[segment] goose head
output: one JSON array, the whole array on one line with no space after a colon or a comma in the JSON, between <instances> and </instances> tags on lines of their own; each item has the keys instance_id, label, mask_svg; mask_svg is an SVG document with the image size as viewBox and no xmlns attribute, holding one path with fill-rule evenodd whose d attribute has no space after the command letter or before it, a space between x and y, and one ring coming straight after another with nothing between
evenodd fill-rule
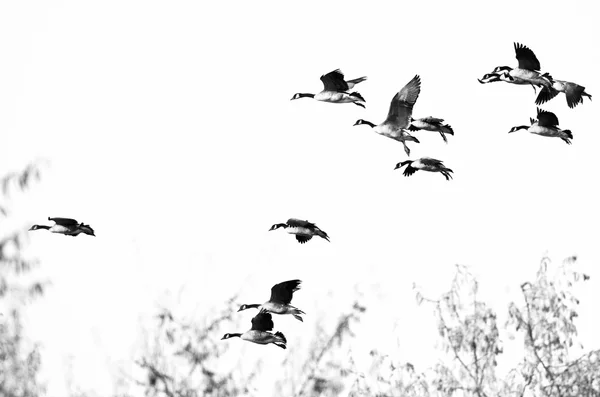
<instances>
[{"instance_id":1,"label":"goose head","mask_svg":"<svg viewBox=\"0 0 600 397\"><path fill-rule=\"evenodd\" d=\"M276 230L280 228L287 228L288 226L287 224L283 223L280 223L272 225L270 229L268 230L271 231Z\"/></svg>"},{"instance_id":2,"label":"goose head","mask_svg":"<svg viewBox=\"0 0 600 397\"><path fill-rule=\"evenodd\" d=\"M494 82L501 81L501 75L496 73L487 73L480 79L477 80L482 84L484 84Z\"/></svg>"},{"instance_id":3,"label":"goose head","mask_svg":"<svg viewBox=\"0 0 600 397\"><path fill-rule=\"evenodd\" d=\"M43 229L47 230L50 229L50 226L41 225L33 224L35 225L31 226L29 230L39 230Z\"/></svg>"},{"instance_id":4,"label":"goose head","mask_svg":"<svg viewBox=\"0 0 600 397\"><path fill-rule=\"evenodd\" d=\"M221 339L221 340L228 339L234 337L239 337L242 335L239 333L226 333Z\"/></svg>"},{"instance_id":5,"label":"goose head","mask_svg":"<svg viewBox=\"0 0 600 397\"><path fill-rule=\"evenodd\" d=\"M521 126L515 126L510 129L508 133L512 133L522 129L526 130L530 127L528 126L523 125Z\"/></svg>"},{"instance_id":6,"label":"goose head","mask_svg":"<svg viewBox=\"0 0 600 397\"><path fill-rule=\"evenodd\" d=\"M257 304L242 304L238 310L238 312L252 308L257 308L261 305Z\"/></svg>"},{"instance_id":7,"label":"goose head","mask_svg":"<svg viewBox=\"0 0 600 397\"><path fill-rule=\"evenodd\" d=\"M371 122L361 119L360 119L356 121L353 126L362 125L368 125L373 128L374 126L375 128L375 124Z\"/></svg>"},{"instance_id":8,"label":"goose head","mask_svg":"<svg viewBox=\"0 0 600 397\"><path fill-rule=\"evenodd\" d=\"M406 165L412 164L413 160L407 160L405 161L404 161L397 163L394 169L395 170L400 168Z\"/></svg>"},{"instance_id":9,"label":"goose head","mask_svg":"<svg viewBox=\"0 0 600 397\"><path fill-rule=\"evenodd\" d=\"M302 98L314 98L314 94L306 93L297 93L289 100L294 100Z\"/></svg>"}]
</instances>

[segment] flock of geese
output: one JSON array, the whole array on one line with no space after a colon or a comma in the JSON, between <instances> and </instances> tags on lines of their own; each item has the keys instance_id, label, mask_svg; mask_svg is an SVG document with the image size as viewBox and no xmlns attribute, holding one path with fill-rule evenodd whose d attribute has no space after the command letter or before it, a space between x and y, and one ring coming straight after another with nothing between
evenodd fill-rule
<instances>
[{"instance_id":1,"label":"flock of geese","mask_svg":"<svg viewBox=\"0 0 600 397\"><path fill-rule=\"evenodd\" d=\"M555 97L561 92L565 94L567 104L571 109L583 102L584 97L591 99L591 95L585 92L585 87L563 80L556 80L548 73L540 73L540 63L532 50L522 44L514 43L518 67L499 66L478 80L482 84L501 82L520 85L531 85L537 94L536 88L541 88L535 101L536 105L542 105ZM410 132L423 130L438 132L447 144L447 135L454 135L453 129L440 118L428 117L416 119L412 117L413 108L419 96L421 88L420 76L416 75L392 98L386 119L378 124L362 119L357 120L354 125L366 125L372 128L374 132L403 143L407 157L411 154L406 142L419 142ZM221 339L239 337L246 341L264 345L271 343L285 350L287 341L283 333L279 332L272 333L274 325L271 314L290 314L301 322L304 312L290 304L294 292L300 288L301 280L290 280L274 285L271 289L270 299L262 304L242 304L237 312L252 308L260 309L258 314L251 319L251 329L243 333L226 333ZM337 69L320 77L324 89L317 94L297 93L290 99L311 98L318 101L341 104L350 102L365 109L365 100L360 93L351 90L358 84L366 80L365 76L347 81L341 71ZM511 127L509 134L522 129L530 133L542 136L559 138L571 145L573 135L570 130L564 130L558 127L559 123L555 114L538 108L536 118L530 118L530 124ZM307 242L315 235L329 241L329 236L313 223L291 217L287 222L274 224L269 231L282 228L294 236L301 245ZM408 177L418 171L438 172L450 181L453 171L445 166L442 161L428 157L412 160L407 160L397 163L395 169L405 168L403 174ZM82 233L95 236L94 230L90 226L70 218L49 218L55 224L51 226L43 225L34 225L28 230L48 230L53 233L76 236Z\"/></svg>"},{"instance_id":2,"label":"flock of geese","mask_svg":"<svg viewBox=\"0 0 600 397\"><path fill-rule=\"evenodd\" d=\"M556 80L548 73L540 73L540 63L532 50L519 43L513 43L518 63L516 68L505 66L498 66L478 80L482 84L501 82L520 85L531 85L536 93L536 87L542 87L534 103L541 105L556 97L560 92L564 93L570 109L583 102L584 96L591 99L591 95L585 92L585 87L569 81ZM374 132L402 143L407 156L411 156L407 142L421 143L410 133L421 130L438 131L446 143L448 142L446 135L455 135L452 127L445 123L443 119L429 116L417 119L412 117L413 109L421 90L421 81L417 74L392 98L386 119L378 124L362 119L357 120L354 125L366 125L372 128ZM319 94L297 93L290 99L312 98L318 101L334 103L353 103L364 108L365 99L357 92L350 92L359 82L366 81L366 76L346 81L342 72L338 69L322 76L323 89ZM558 119L555 114L538 108L536 118L530 118L530 125L522 125L511 128L509 133L523 129L533 134L549 137L558 137L570 145L574 135L569 129L560 129ZM425 157L399 162L394 169L400 169L405 166L404 175L409 176L420 170L440 173L449 181L452 177L453 171L445 166L441 160Z\"/></svg>"},{"instance_id":3,"label":"flock of geese","mask_svg":"<svg viewBox=\"0 0 600 397\"><path fill-rule=\"evenodd\" d=\"M419 143L418 139L409 133L421 130L438 132L447 144L447 135L454 135L453 129L440 118L428 117L416 119L412 117L413 109L421 91L421 79L417 74L392 98L386 119L378 124L362 119L357 120L354 125L367 125L377 133L402 143L407 156L411 156L406 141ZM514 43L518 67L499 66L478 81L483 84L501 81L513 84L530 85L534 88L542 87L535 103L539 105L553 99L560 91L565 94L568 106L572 108L583 102L583 97L591 98L583 86L570 82L554 79L547 73L540 73L540 64L532 50L521 44ZM226 333L222 339L238 337L244 340L260 344L272 344L285 349L287 341L283 333L279 332L271 333L274 326L271 314L290 314L301 321L303 312L290 305L293 292L299 289L300 280L292 280L283 282L272 287L270 300L263 304L243 304L238 311L254 308L258 308L259 312L251 321L251 329L243 333ZM350 102L365 109L365 100L360 93L351 90L358 84L366 80L365 76L350 80L345 80L343 73L338 69L321 76L323 90L317 94L305 93L297 93L290 99L311 98L318 101L341 104ZM554 114L538 108L537 119L530 118L530 126L514 126L509 133L524 129L533 134L549 137L558 137L570 144L573 137L569 130L563 130L558 127L558 119ZM273 225L270 230L284 228L288 233L295 234L299 243L305 243L316 235L330 242L328 235L313 223L293 218L286 222ZM445 166L442 161L428 157L424 157L414 160L399 161L394 169L405 167L403 174L409 176L420 170L440 173L449 181L452 177L453 171Z\"/></svg>"},{"instance_id":4,"label":"flock of geese","mask_svg":"<svg viewBox=\"0 0 600 397\"><path fill-rule=\"evenodd\" d=\"M416 119L412 118L412 111L420 93L421 87L421 78L417 75L392 97L387 117L382 123L377 124L361 119L357 120L354 125L367 125L377 133L402 143L406 154L410 157L410 150L406 142L413 142L420 143L418 139L409 133L420 130L438 131L447 144L446 134L455 135L452 127L446 124L442 124L444 120L439 118L427 117ZM325 88L318 94L296 93L291 100L309 97L319 101L334 103L352 103L364 107L364 98L357 92L348 92L357 84L366 80L366 77L345 81L342 72L338 69L320 77ZM408 160L397 164L396 169L407 166L404 172L405 177L411 175L418 170L442 173L448 181L451 177L452 170L445 167L442 161L426 157L415 160Z\"/></svg>"},{"instance_id":5,"label":"flock of geese","mask_svg":"<svg viewBox=\"0 0 600 397\"><path fill-rule=\"evenodd\" d=\"M531 85L536 93L536 87L542 87L535 101L536 105L542 105L555 97L561 92L565 94L567 104L571 109L583 102L583 98L588 97L591 101L591 95L585 92L585 87L572 82L561 80L556 80L548 73L540 73L541 65L533 51L522 44L514 43L514 47L519 67L513 68L506 66L498 66L490 73L486 74L478 81L483 84L502 81L512 84L523 85ZM574 136L570 130L564 130L558 127L559 122L557 117L554 113L545 111L537 107L537 119L530 118L530 125L524 125L511 127L509 134L522 129L534 134L547 137L558 137L569 145Z\"/></svg>"},{"instance_id":6,"label":"flock of geese","mask_svg":"<svg viewBox=\"0 0 600 397\"><path fill-rule=\"evenodd\" d=\"M280 314L290 314L300 321L304 321L301 316L304 312L290 304L292 299L293 293L299 289L300 280L290 280L274 285L271 289L271 295L269 300L262 304L242 304L237 312L252 308L259 308L259 313L251 319L252 328L244 333L226 333L221 339L228 339L234 337L240 337L241 339L263 345L272 343L281 348L286 349L287 340L282 332L270 333L274 326L272 319L271 313Z\"/></svg>"}]
</instances>

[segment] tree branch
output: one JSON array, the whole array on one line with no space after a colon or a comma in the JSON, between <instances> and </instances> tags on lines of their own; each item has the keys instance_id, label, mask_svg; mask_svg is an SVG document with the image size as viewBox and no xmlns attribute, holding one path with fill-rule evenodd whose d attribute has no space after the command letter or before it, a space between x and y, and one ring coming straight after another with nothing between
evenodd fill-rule
<instances>
[{"instance_id":1,"label":"tree branch","mask_svg":"<svg viewBox=\"0 0 600 397\"><path fill-rule=\"evenodd\" d=\"M546 372L547 375L552 381L554 378L553 374L550 369L542 359L539 355L535 343L533 332L533 328L531 324L531 310L529 302L526 294L522 284L521 288L524 295L525 301L528 317L528 321L525 323L528 335L529 336L533 352L538 361L542 366Z\"/></svg>"}]
</instances>

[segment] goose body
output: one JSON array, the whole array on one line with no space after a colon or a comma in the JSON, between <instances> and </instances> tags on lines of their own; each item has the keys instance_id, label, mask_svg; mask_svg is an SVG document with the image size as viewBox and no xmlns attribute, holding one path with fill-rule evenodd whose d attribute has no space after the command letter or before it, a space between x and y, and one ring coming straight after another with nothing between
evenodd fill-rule
<instances>
[{"instance_id":1,"label":"goose body","mask_svg":"<svg viewBox=\"0 0 600 397\"><path fill-rule=\"evenodd\" d=\"M419 143L418 139L409 134L406 130L409 126L411 122L412 109L418 98L420 91L420 77L417 75L402 88L392 99L387 117L383 123L377 124L361 119L357 120L354 125L369 125L376 133L403 143L406 154L410 156L410 149L406 146L406 141L411 141Z\"/></svg>"},{"instance_id":2,"label":"goose body","mask_svg":"<svg viewBox=\"0 0 600 397\"><path fill-rule=\"evenodd\" d=\"M301 315L305 314L303 311L295 307L290 304L293 296L294 292L300 289L301 280L290 280L274 285L271 289L271 295L269 300L261 305L261 304L242 304L237 312L252 308L258 308L259 311L264 310L272 313L285 315L286 314L292 314L298 321L303 321Z\"/></svg>"},{"instance_id":3,"label":"goose body","mask_svg":"<svg viewBox=\"0 0 600 397\"><path fill-rule=\"evenodd\" d=\"M509 134L522 129L534 134L547 137L558 137L568 144L571 144L571 140L573 136L570 130L564 130L558 127L559 121L554 113L545 111L538 108L537 111L537 120L530 117L530 126L525 125L512 127Z\"/></svg>"},{"instance_id":4,"label":"goose body","mask_svg":"<svg viewBox=\"0 0 600 397\"><path fill-rule=\"evenodd\" d=\"M251 321L252 325L251 329L243 333L227 333L220 339L228 339L234 337L239 337L243 340L264 345L272 343L281 348L286 349L286 345L287 341L283 333L279 332L272 333L268 331L272 331L274 326L271 314L263 310L261 310Z\"/></svg>"},{"instance_id":5,"label":"goose body","mask_svg":"<svg viewBox=\"0 0 600 397\"><path fill-rule=\"evenodd\" d=\"M528 80L513 76L508 73L502 71L486 73L482 78L477 80L482 84L485 84L493 82L505 82L517 85L531 85L535 91L536 86L542 85L542 87L550 87L553 81L552 82L546 81L551 77L548 75L544 75L544 77L539 79L545 83L543 84L535 84Z\"/></svg>"},{"instance_id":6,"label":"goose body","mask_svg":"<svg viewBox=\"0 0 600 397\"><path fill-rule=\"evenodd\" d=\"M528 85L546 87L551 87L552 83L551 77L548 73L543 75L536 71L527 70L516 68L517 69L504 70L504 73L501 73L501 79L506 82L518 85ZM495 70L495 72L500 72L503 70Z\"/></svg>"},{"instance_id":7,"label":"goose body","mask_svg":"<svg viewBox=\"0 0 600 397\"><path fill-rule=\"evenodd\" d=\"M512 77L505 73L495 73L491 73L485 74L482 78L477 80L482 84L485 84L495 82L505 82L518 85L530 85L534 90L534 92L537 92L535 84L532 84L528 81ZM543 87L542 90L546 88L547 87Z\"/></svg>"},{"instance_id":8,"label":"goose body","mask_svg":"<svg viewBox=\"0 0 600 397\"><path fill-rule=\"evenodd\" d=\"M560 92L564 93L569 108L573 108L580 103L583 103L583 97L586 96L591 100L591 95L585 92L585 87L571 82L560 80L554 80L551 89L546 87L542 88L536 100L536 104L540 105L545 103L552 99Z\"/></svg>"},{"instance_id":9,"label":"goose body","mask_svg":"<svg viewBox=\"0 0 600 397\"><path fill-rule=\"evenodd\" d=\"M303 244L310 240L314 236L318 236L330 242L328 235L313 223L307 221L294 218L291 218L285 223L274 224L269 230L270 231L276 230L279 228L283 228L290 234L294 234L296 238L299 243Z\"/></svg>"},{"instance_id":10,"label":"goose body","mask_svg":"<svg viewBox=\"0 0 600 397\"><path fill-rule=\"evenodd\" d=\"M548 73L540 73L541 66L539 61L531 49L519 43L514 42L514 47L518 63L518 67L514 68L507 66L497 66L492 73L486 74L483 79L479 79L480 83L486 83L498 81L504 81L508 83L520 85L530 85L534 87L534 91L536 86L545 87L550 90L554 81Z\"/></svg>"},{"instance_id":11,"label":"goose body","mask_svg":"<svg viewBox=\"0 0 600 397\"><path fill-rule=\"evenodd\" d=\"M454 135L453 129L450 125L446 124L441 124L445 121L443 119L431 117L424 117L426 118L415 119L411 118L411 122L408 128L409 131L416 131L420 130L435 131L439 132L445 142L447 142L446 134Z\"/></svg>"},{"instance_id":12,"label":"goose body","mask_svg":"<svg viewBox=\"0 0 600 397\"><path fill-rule=\"evenodd\" d=\"M48 217L48 220L55 222L55 224L51 226L41 225L34 225L28 230L48 230L53 233L57 233L66 235L75 236L79 235L81 233L87 234L95 237L94 230L90 226L83 223L80 223L75 220L70 218L66 218L54 217L55 218Z\"/></svg>"},{"instance_id":13,"label":"goose body","mask_svg":"<svg viewBox=\"0 0 600 397\"><path fill-rule=\"evenodd\" d=\"M324 87L322 91L316 94L304 93L297 93L290 99L293 100L303 98L312 98L318 101L334 103L353 103L364 108L364 98L357 92L349 92L349 90L359 83L366 80L365 76L359 78L346 81L343 74L339 68L333 71L320 77Z\"/></svg>"},{"instance_id":14,"label":"goose body","mask_svg":"<svg viewBox=\"0 0 600 397\"><path fill-rule=\"evenodd\" d=\"M399 169L406 165L404 172L403 171L404 176L409 176L413 174L417 171L439 172L449 181L452 177L452 170L444 166L442 161L427 157L425 157L415 160L408 160L401 162L396 165L395 169Z\"/></svg>"}]
</instances>

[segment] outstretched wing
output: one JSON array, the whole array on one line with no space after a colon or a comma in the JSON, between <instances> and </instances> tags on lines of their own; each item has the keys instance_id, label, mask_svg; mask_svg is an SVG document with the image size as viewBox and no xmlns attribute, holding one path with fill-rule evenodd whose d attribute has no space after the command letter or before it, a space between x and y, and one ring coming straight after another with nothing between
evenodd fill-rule
<instances>
[{"instance_id":1,"label":"outstretched wing","mask_svg":"<svg viewBox=\"0 0 600 397\"><path fill-rule=\"evenodd\" d=\"M560 92L554 89L550 89L547 87L543 87L537 97L535 102L537 105L541 105L547 102L555 97L555 96Z\"/></svg>"},{"instance_id":2,"label":"outstretched wing","mask_svg":"<svg viewBox=\"0 0 600 397\"><path fill-rule=\"evenodd\" d=\"M301 280L296 279L287 281L274 285L271 289L271 294L270 301L273 302L281 303L285 305L289 304L291 302L293 294L296 291L300 288Z\"/></svg>"},{"instance_id":3,"label":"outstretched wing","mask_svg":"<svg viewBox=\"0 0 600 397\"><path fill-rule=\"evenodd\" d=\"M329 73L321 76L320 79L324 85L324 91L329 91L344 92L348 91L349 87L347 83L344 79L344 76L339 68Z\"/></svg>"},{"instance_id":4,"label":"outstretched wing","mask_svg":"<svg viewBox=\"0 0 600 397\"><path fill-rule=\"evenodd\" d=\"M559 122L555 114L551 112L545 111L539 108L537 110L538 125L540 126L553 127L558 126Z\"/></svg>"},{"instance_id":5,"label":"outstretched wing","mask_svg":"<svg viewBox=\"0 0 600 397\"><path fill-rule=\"evenodd\" d=\"M53 221L57 224L62 226L69 227L73 226L77 226L80 224L76 220L69 218L53 217L55 218L48 217L48 220Z\"/></svg>"},{"instance_id":6,"label":"outstretched wing","mask_svg":"<svg viewBox=\"0 0 600 397\"><path fill-rule=\"evenodd\" d=\"M271 314L263 309L254 317L253 317L251 321L252 325L251 330L268 331L272 330L274 326Z\"/></svg>"},{"instance_id":7,"label":"outstretched wing","mask_svg":"<svg viewBox=\"0 0 600 397\"><path fill-rule=\"evenodd\" d=\"M424 157L420 159L420 161L421 163L427 166L438 167L443 167L443 162L439 160L427 157Z\"/></svg>"},{"instance_id":8,"label":"outstretched wing","mask_svg":"<svg viewBox=\"0 0 600 397\"><path fill-rule=\"evenodd\" d=\"M440 125L444 120L444 119L432 117L433 116L430 116L422 118L419 120L433 124L437 124Z\"/></svg>"},{"instance_id":9,"label":"outstretched wing","mask_svg":"<svg viewBox=\"0 0 600 397\"><path fill-rule=\"evenodd\" d=\"M317 226L313 223L307 221L294 218L290 218L287 222L287 225L291 227L313 228Z\"/></svg>"},{"instance_id":10,"label":"outstretched wing","mask_svg":"<svg viewBox=\"0 0 600 397\"><path fill-rule=\"evenodd\" d=\"M420 93L420 78L417 74L413 79L402 88L393 98L390 104L390 108L385 123L391 124L399 128L407 128L409 125L413 107Z\"/></svg>"},{"instance_id":11,"label":"outstretched wing","mask_svg":"<svg viewBox=\"0 0 600 397\"><path fill-rule=\"evenodd\" d=\"M538 71L541 69L539 61L531 49L521 44L515 42L514 47L519 65L518 67L522 69L533 70Z\"/></svg>"},{"instance_id":12,"label":"outstretched wing","mask_svg":"<svg viewBox=\"0 0 600 397\"><path fill-rule=\"evenodd\" d=\"M569 108L574 108L578 104L583 102L582 95L585 89L584 87L574 83L566 84L565 94L567 102Z\"/></svg>"},{"instance_id":13,"label":"outstretched wing","mask_svg":"<svg viewBox=\"0 0 600 397\"><path fill-rule=\"evenodd\" d=\"M308 241L312 238L312 235L301 235L297 234L296 237L297 241L302 244L306 243Z\"/></svg>"},{"instance_id":14,"label":"outstretched wing","mask_svg":"<svg viewBox=\"0 0 600 397\"><path fill-rule=\"evenodd\" d=\"M410 165L409 165L404 169L403 174L405 176L409 176L413 174L418 170Z\"/></svg>"}]
</instances>

